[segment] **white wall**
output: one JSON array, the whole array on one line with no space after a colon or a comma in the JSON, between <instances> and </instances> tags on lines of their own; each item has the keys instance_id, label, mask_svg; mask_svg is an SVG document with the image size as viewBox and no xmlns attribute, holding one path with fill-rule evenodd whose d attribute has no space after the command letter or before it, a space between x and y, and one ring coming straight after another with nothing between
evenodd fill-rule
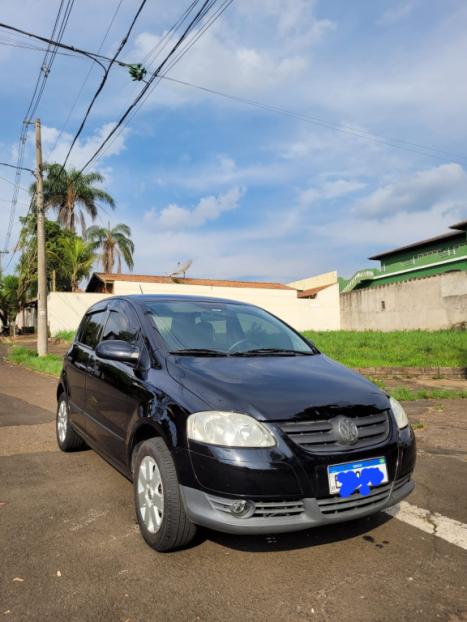
<instances>
[{"instance_id":1,"label":"white wall","mask_svg":"<svg viewBox=\"0 0 467 622\"><path fill-rule=\"evenodd\" d=\"M338 278L337 271L333 271L329 272L316 275L295 281L287 284L291 287L301 290L305 290L314 288L319 287L332 285L338 282Z\"/></svg>"},{"instance_id":2,"label":"white wall","mask_svg":"<svg viewBox=\"0 0 467 622\"><path fill-rule=\"evenodd\" d=\"M320 291L315 299L298 299L296 290L290 289L269 289L257 288L195 285L180 283L140 283L144 294L174 294L195 295L224 298L250 303L265 309L279 317L298 330L338 330L340 326L339 291L337 283ZM127 281L114 281L114 294L141 294L139 283Z\"/></svg>"},{"instance_id":3,"label":"white wall","mask_svg":"<svg viewBox=\"0 0 467 622\"><path fill-rule=\"evenodd\" d=\"M48 296L48 322L50 335L53 336L58 332L64 330L76 330L84 314L91 305L109 296L108 294L83 293L59 292L51 292Z\"/></svg>"},{"instance_id":4,"label":"white wall","mask_svg":"<svg viewBox=\"0 0 467 622\"><path fill-rule=\"evenodd\" d=\"M341 295L341 326L343 330L372 330L385 331L419 329L424 330L446 329L467 322L467 271L449 273L371 288L359 289Z\"/></svg>"},{"instance_id":5,"label":"white wall","mask_svg":"<svg viewBox=\"0 0 467 622\"><path fill-rule=\"evenodd\" d=\"M268 289L207 286L179 284L140 283L144 294L169 294L198 295L230 299L254 304L273 313L298 330L338 330L340 325L339 293L337 284L320 291L315 299L298 299L296 291L291 289ZM109 296L108 294L54 292L48 295L48 318L50 333L54 335L61 330L76 330L84 313L92 304ZM114 285L114 295L141 294L138 282L116 281Z\"/></svg>"}]
</instances>

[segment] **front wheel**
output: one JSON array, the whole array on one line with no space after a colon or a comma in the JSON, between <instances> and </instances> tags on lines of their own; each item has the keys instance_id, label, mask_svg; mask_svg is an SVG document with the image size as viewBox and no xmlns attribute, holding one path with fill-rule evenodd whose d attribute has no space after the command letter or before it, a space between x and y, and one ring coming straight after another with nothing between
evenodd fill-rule
<instances>
[{"instance_id":1,"label":"front wheel","mask_svg":"<svg viewBox=\"0 0 467 622\"><path fill-rule=\"evenodd\" d=\"M77 451L82 449L86 446L83 440L72 427L70 423L69 413L69 409L65 393L62 393L58 399L56 422L56 435L58 444L60 449L65 452Z\"/></svg>"},{"instance_id":2,"label":"front wheel","mask_svg":"<svg viewBox=\"0 0 467 622\"><path fill-rule=\"evenodd\" d=\"M133 477L134 483L134 493L137 518L143 538L151 547L160 552L167 552L186 546L193 538L196 532L196 527L190 520L186 514L180 494L178 478L172 457L164 441L160 438L153 438L141 443L135 450L137 452Z\"/></svg>"}]
</instances>

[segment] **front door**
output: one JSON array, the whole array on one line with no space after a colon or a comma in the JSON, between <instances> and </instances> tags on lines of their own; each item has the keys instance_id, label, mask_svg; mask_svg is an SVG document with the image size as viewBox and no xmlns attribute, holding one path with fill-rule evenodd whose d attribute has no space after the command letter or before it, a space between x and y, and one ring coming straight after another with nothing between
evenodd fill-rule
<instances>
[{"instance_id":1,"label":"front door","mask_svg":"<svg viewBox=\"0 0 467 622\"><path fill-rule=\"evenodd\" d=\"M93 366L94 356L94 349L100 337L107 313L106 308L86 314L81 323L74 342L65 357L65 368L67 379L68 398L71 421L78 428L86 432L87 424L86 383Z\"/></svg>"},{"instance_id":2,"label":"front door","mask_svg":"<svg viewBox=\"0 0 467 622\"><path fill-rule=\"evenodd\" d=\"M121 362L101 359L94 354L93 373L88 376L88 382L86 391L87 409L90 415L90 426L88 433L93 441L110 457L122 464L126 465L125 441L130 420L136 414L140 403L144 401L145 390L135 370L134 365ZM101 337L102 341L114 339L124 340L139 347L145 347L141 335L141 328L138 318L129 304L124 301L115 301L109 310L109 314Z\"/></svg>"}]
</instances>

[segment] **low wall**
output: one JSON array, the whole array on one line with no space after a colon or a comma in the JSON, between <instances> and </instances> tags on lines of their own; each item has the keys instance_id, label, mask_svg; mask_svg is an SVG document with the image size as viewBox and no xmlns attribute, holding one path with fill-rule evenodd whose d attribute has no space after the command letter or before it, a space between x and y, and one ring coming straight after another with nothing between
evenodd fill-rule
<instances>
[{"instance_id":1,"label":"low wall","mask_svg":"<svg viewBox=\"0 0 467 622\"><path fill-rule=\"evenodd\" d=\"M48 296L48 323L50 335L54 336L58 332L64 330L76 330L84 314L89 307L95 303L109 296L108 294L82 293L60 292L51 292Z\"/></svg>"},{"instance_id":2,"label":"low wall","mask_svg":"<svg viewBox=\"0 0 467 622\"><path fill-rule=\"evenodd\" d=\"M336 284L320 291L315 299L298 299L295 290L265 289L202 286L193 286L181 284L165 284L143 283L144 294L153 294L198 295L224 298L253 304L265 309L282 319L297 330L338 330L340 322L338 285ZM96 302L110 296L110 294L54 292L48 295L48 319L50 334L54 335L61 330L76 330L85 311ZM115 295L142 294L137 283L123 282L115 284Z\"/></svg>"},{"instance_id":3,"label":"low wall","mask_svg":"<svg viewBox=\"0 0 467 622\"><path fill-rule=\"evenodd\" d=\"M253 304L265 309L277 316L298 330L339 330L340 326L339 301L339 292L337 283L320 291L314 299L298 299L296 289L267 289L250 287L231 287L196 285L181 283L141 283L143 294L174 294L193 295L224 298ZM141 294L139 283L126 281L114 281L114 294Z\"/></svg>"},{"instance_id":4,"label":"low wall","mask_svg":"<svg viewBox=\"0 0 467 622\"><path fill-rule=\"evenodd\" d=\"M429 277L358 290L340 295L341 330L365 330L386 331L419 329L426 330L447 329L467 323L467 272L452 272Z\"/></svg>"}]
</instances>

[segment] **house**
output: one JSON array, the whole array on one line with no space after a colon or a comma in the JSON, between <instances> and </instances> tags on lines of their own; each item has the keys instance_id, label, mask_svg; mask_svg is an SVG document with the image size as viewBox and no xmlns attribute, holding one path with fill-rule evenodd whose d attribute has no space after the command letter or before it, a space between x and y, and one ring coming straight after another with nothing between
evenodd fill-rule
<instances>
[{"instance_id":1,"label":"house","mask_svg":"<svg viewBox=\"0 0 467 622\"><path fill-rule=\"evenodd\" d=\"M450 226L451 231L435 237L410 244L374 255L368 259L380 261L380 269L371 268L360 270L349 280L341 279L341 291L345 293L358 289L373 287L455 271L467 271L467 220Z\"/></svg>"}]
</instances>

